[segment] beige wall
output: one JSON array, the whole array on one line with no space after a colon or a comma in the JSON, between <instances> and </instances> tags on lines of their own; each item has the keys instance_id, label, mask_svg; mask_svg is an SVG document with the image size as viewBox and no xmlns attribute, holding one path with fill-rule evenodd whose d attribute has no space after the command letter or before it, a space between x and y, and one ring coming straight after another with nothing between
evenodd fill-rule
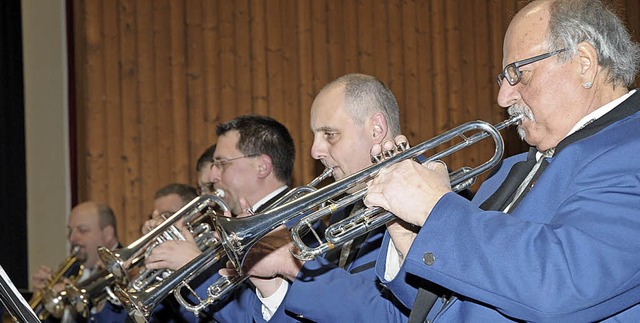
<instances>
[{"instance_id":1,"label":"beige wall","mask_svg":"<svg viewBox=\"0 0 640 323\"><path fill-rule=\"evenodd\" d=\"M66 221L70 207L69 162L68 131L67 60L64 0L50 0L44 1L22 0L25 112L28 233L29 276L42 264L56 268L66 255Z\"/></svg>"}]
</instances>

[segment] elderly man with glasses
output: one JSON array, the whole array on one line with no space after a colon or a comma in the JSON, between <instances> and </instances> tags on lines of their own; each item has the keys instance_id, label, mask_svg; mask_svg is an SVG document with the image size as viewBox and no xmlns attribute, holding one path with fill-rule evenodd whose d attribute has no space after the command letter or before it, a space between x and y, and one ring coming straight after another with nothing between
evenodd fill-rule
<instances>
[{"instance_id":1,"label":"elderly man with glasses","mask_svg":"<svg viewBox=\"0 0 640 323\"><path fill-rule=\"evenodd\" d=\"M629 91L637 72L640 51L619 19L600 0L540 0L531 2L514 17L506 33L503 52L505 67L498 77L500 88L497 102L512 114L524 114L518 133L532 148L529 152L506 159L494 175L483 183L471 203L451 192L447 171L441 164L433 163L423 167L410 160L391 166L369 183L365 204L383 207L420 230L403 232L392 231L386 236L377 265L378 276L414 313L424 307L409 278L421 277L425 283L435 284L451 290L450 297L435 302L425 319L446 322L550 321L557 322L636 321L640 315L640 211L640 96L636 90Z\"/></svg>"}]
</instances>

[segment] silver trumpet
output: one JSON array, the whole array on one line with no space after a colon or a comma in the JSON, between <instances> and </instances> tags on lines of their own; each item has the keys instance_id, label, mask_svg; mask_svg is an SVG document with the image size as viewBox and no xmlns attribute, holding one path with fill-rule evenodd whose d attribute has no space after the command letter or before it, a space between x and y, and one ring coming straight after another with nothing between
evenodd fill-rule
<instances>
[{"instance_id":1,"label":"silver trumpet","mask_svg":"<svg viewBox=\"0 0 640 323\"><path fill-rule=\"evenodd\" d=\"M204 300L190 287L189 283L212 266L226 258L226 254L220 243L215 243L189 262L160 281L148 286L142 290L138 290L131 288L126 289L119 286L115 287L114 292L116 296L132 318L137 322L147 322L151 313L158 303L172 293L180 305L197 316L201 311L226 295L245 281L249 277L241 275L227 277L223 276L207 288L207 294ZM328 168L306 186L297 187L289 191L282 197L270 205L271 208L285 203L315 190L314 186L332 174L332 169ZM196 302L191 302L184 298L181 292L183 288L196 298Z\"/></svg>"},{"instance_id":2,"label":"silver trumpet","mask_svg":"<svg viewBox=\"0 0 640 323\"><path fill-rule=\"evenodd\" d=\"M417 153L421 155L427 151L458 137L463 140L431 156L421 163L425 164L428 162L441 159L472 145L488 137L494 140L495 147L494 154L488 160L474 168L466 166L450 173L450 182L453 191L458 192L470 187L475 181L477 176L487 171L499 163L502 158L504 150L503 141L499 131L511 125L521 122L522 116L518 115L493 126L481 121L468 122L404 152L400 150L399 155L412 154ZM379 207L361 208L350 216L329 226L325 231L326 242L319 241L319 246L312 248L304 243L300 234L307 227L320 218L322 209L302 219L291 230L294 243L300 252L294 255L303 260L312 259L357 237L372 231L396 218L394 214ZM353 194L350 198L358 200L365 196L366 188ZM464 135L472 130L477 132L469 137ZM334 206L339 208L347 205L340 203ZM418 157L412 155L411 158Z\"/></svg>"},{"instance_id":3,"label":"silver trumpet","mask_svg":"<svg viewBox=\"0 0 640 323\"><path fill-rule=\"evenodd\" d=\"M144 268L139 272L135 278L130 281L129 286L131 288L138 291L145 289L149 285L157 281L161 281L170 274L170 269L150 269ZM194 226L189 224L189 230L194 237L195 243L202 252L217 242L214 236L210 225L206 223L198 223ZM168 231L163 233L162 236L157 237L155 242L146 249L144 257L146 260L154 248L165 241L172 240L185 240L185 239L181 232L173 225ZM197 221L203 220L203 218L198 218ZM205 217L208 213L204 213Z\"/></svg>"},{"instance_id":4,"label":"silver trumpet","mask_svg":"<svg viewBox=\"0 0 640 323\"><path fill-rule=\"evenodd\" d=\"M203 273L206 269L223 259L225 255L222 247L217 243L206 250L184 266L177 270L173 271L161 281L157 282L146 287L144 290L126 289L120 286L115 286L114 291L115 295L135 322L147 322L156 305L173 292L176 298L183 307L197 314L217 299L211 299L211 302L203 301L200 304L192 305L183 299L180 292L182 288L188 288L195 297L199 299L198 295L189 287L188 283L194 278Z\"/></svg>"},{"instance_id":5,"label":"silver trumpet","mask_svg":"<svg viewBox=\"0 0 640 323\"><path fill-rule=\"evenodd\" d=\"M496 148L493 157L476 168L466 168L459 171L454 177L451 184L453 188L470 180L494 166L501 160L504 149L503 141L499 131L511 125L518 124L523 116L515 116L494 126L481 120L466 123L370 166L358 172L285 204L249 217L241 218L216 218L214 224L227 255L238 272L242 274L242 266L248 252L253 245L264 236L281 225L294 219L300 214L361 186L376 176L381 169L408 159L413 159L456 138L463 140L427 158L423 163L443 158L472 145L490 136L494 141ZM366 193L366 189L361 189L355 193L348 195L342 199L321 208L300 220L292 230L293 242L300 250L299 258L309 259L345 243L362 234L393 220L395 216L383 210L374 208L363 210L357 225L349 228L348 233L340 233L340 239L328 240L316 248L310 248L303 243L299 232L306 232L315 221L361 199ZM339 233L335 225L324 232L334 232ZM470 136L464 135L473 131L477 132Z\"/></svg>"},{"instance_id":6,"label":"silver trumpet","mask_svg":"<svg viewBox=\"0 0 640 323\"><path fill-rule=\"evenodd\" d=\"M198 222L208 215L201 215L202 211L210 209L212 203L217 205L224 210L229 209L219 195L202 195L195 198L152 230L132 243L128 246L117 250L110 250L104 247L98 248L98 253L107 270L112 273L117 284L121 286L128 286L132 283L129 279L127 273L132 268L134 263L141 263L138 258L146 258L152 249L161 242L168 240L183 240L185 239L178 228L174 224L183 218L185 224L189 227L191 232L195 232L191 225ZM142 274L145 275L149 274L150 279L148 283L141 283L137 285L140 290L153 281L161 279L169 274L165 270L153 274L143 270ZM204 240L207 245L213 243L213 233L210 232L209 238ZM206 246L199 246L202 250Z\"/></svg>"}]
</instances>

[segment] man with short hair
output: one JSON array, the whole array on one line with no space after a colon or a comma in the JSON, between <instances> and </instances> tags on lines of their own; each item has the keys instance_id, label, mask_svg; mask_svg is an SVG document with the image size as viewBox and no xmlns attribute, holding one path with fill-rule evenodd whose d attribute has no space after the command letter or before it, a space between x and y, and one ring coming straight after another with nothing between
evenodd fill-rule
<instances>
[{"instance_id":1,"label":"man with short hair","mask_svg":"<svg viewBox=\"0 0 640 323\"><path fill-rule=\"evenodd\" d=\"M302 319L321 322L358 321L406 321L406 310L385 289L376 277L373 267L385 229L382 227L316 259L304 262L293 257L289 251L293 248L289 232L284 229L277 229L250 250L246 262L248 275L260 277L283 277L292 282L288 289L282 303L273 317L274 321L298 321ZM399 111L395 97L385 85L374 77L361 74L347 74L326 85L314 99L311 109L310 124L314 139L310 155L332 169L334 178L340 180L371 165L370 150L375 145L391 139L400 134ZM335 223L350 214L351 207L333 214L329 223ZM359 204L352 209L361 208Z\"/></svg>"},{"instance_id":2,"label":"man with short hair","mask_svg":"<svg viewBox=\"0 0 640 323\"><path fill-rule=\"evenodd\" d=\"M269 117L247 115L238 117L217 126L216 131L218 139L213 155L209 178L215 190L220 190L224 192L223 200L236 215L249 208L257 212L261 211L286 193L291 182L295 155L293 139L284 125ZM261 315L261 304L253 290L248 284L242 284L227 300L214 304L212 312L216 321L246 322ZM191 237L187 241L167 241L154 248L146 264L147 268L160 268L179 269L201 252L195 250ZM256 278L251 282L257 286L279 287L287 283L281 278L268 277L264 279ZM197 292L202 297L206 297L206 288L222 277L216 273L205 282L199 285ZM218 266L225 266L221 262ZM260 295L266 297L272 295Z\"/></svg>"}]
</instances>

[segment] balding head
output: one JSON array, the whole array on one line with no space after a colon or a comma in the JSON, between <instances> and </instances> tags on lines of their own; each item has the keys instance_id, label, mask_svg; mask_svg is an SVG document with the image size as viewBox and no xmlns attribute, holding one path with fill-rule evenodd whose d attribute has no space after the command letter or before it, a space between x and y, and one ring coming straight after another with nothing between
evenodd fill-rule
<instances>
[{"instance_id":1,"label":"balding head","mask_svg":"<svg viewBox=\"0 0 640 323\"><path fill-rule=\"evenodd\" d=\"M110 207L91 201L87 201L77 205L72 209L69 217L68 232L68 237L72 250L78 246L77 258L90 268L95 266L98 260L97 249L100 245L111 249L117 242L117 237L115 223L115 217Z\"/></svg>"}]
</instances>

